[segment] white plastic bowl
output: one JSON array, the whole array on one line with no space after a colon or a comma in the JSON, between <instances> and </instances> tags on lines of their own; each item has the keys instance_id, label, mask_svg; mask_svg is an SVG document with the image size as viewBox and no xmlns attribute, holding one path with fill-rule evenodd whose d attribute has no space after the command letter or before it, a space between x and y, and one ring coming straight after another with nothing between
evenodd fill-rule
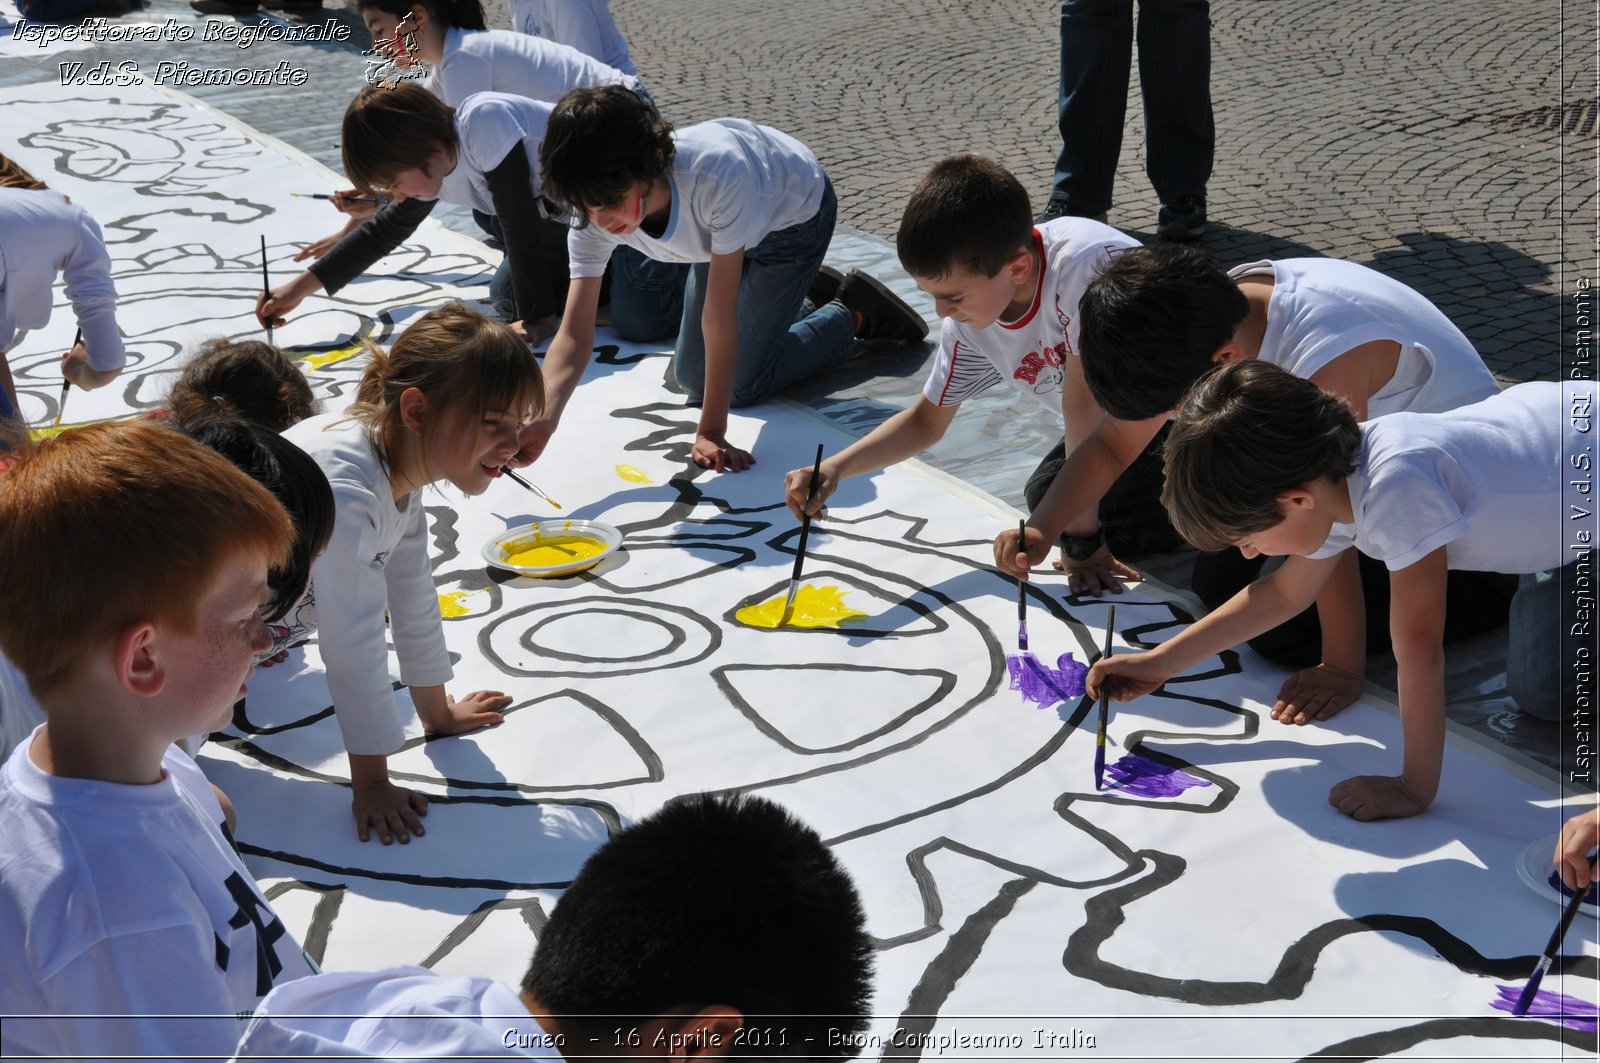
<instances>
[{"instance_id":1,"label":"white plastic bowl","mask_svg":"<svg viewBox=\"0 0 1600 1063\"><path fill-rule=\"evenodd\" d=\"M601 522L578 519L551 519L513 527L488 541L481 550L482 558L492 566L521 575L543 578L564 576L583 571L599 563L618 549L623 541L622 533L615 527ZM597 540L605 545L597 555L567 562L534 566L513 563L508 559L517 553L542 545L551 545L578 538Z\"/></svg>"}]
</instances>

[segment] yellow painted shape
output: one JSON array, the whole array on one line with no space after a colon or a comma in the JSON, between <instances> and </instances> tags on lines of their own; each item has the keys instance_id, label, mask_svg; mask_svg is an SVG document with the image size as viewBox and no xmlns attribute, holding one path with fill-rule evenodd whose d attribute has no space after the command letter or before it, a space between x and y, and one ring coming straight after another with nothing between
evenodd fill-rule
<instances>
[{"instance_id":1,"label":"yellow painted shape","mask_svg":"<svg viewBox=\"0 0 1600 1063\"><path fill-rule=\"evenodd\" d=\"M54 438L67 431L80 426L72 424L65 425L55 424L47 427L29 428L28 433L29 439L34 442L39 442L46 439Z\"/></svg>"},{"instance_id":2,"label":"yellow painted shape","mask_svg":"<svg viewBox=\"0 0 1600 1063\"><path fill-rule=\"evenodd\" d=\"M786 626L812 628L841 626L869 614L849 607L843 600L843 591L836 585L821 586L804 584L797 591L795 602ZM787 593L781 594L761 603L743 608L735 612L736 619L750 626L773 629L779 626Z\"/></svg>"},{"instance_id":3,"label":"yellow painted shape","mask_svg":"<svg viewBox=\"0 0 1600 1063\"><path fill-rule=\"evenodd\" d=\"M643 484L652 484L653 480L641 470L634 466L625 464L619 464L614 467L617 475L624 480L628 482Z\"/></svg>"},{"instance_id":4,"label":"yellow painted shape","mask_svg":"<svg viewBox=\"0 0 1600 1063\"><path fill-rule=\"evenodd\" d=\"M473 592L461 590L438 595L441 616L448 618L454 618L468 615L472 610L471 599Z\"/></svg>"},{"instance_id":5,"label":"yellow painted shape","mask_svg":"<svg viewBox=\"0 0 1600 1063\"><path fill-rule=\"evenodd\" d=\"M366 340L358 339L344 346L325 351L302 353L298 350L291 352L296 355L303 364L312 369L319 369L348 359L366 351Z\"/></svg>"},{"instance_id":6,"label":"yellow painted shape","mask_svg":"<svg viewBox=\"0 0 1600 1063\"><path fill-rule=\"evenodd\" d=\"M571 535L541 536L508 544L506 560L511 565L534 568L567 564L595 557L605 550L606 542L585 536Z\"/></svg>"}]
</instances>

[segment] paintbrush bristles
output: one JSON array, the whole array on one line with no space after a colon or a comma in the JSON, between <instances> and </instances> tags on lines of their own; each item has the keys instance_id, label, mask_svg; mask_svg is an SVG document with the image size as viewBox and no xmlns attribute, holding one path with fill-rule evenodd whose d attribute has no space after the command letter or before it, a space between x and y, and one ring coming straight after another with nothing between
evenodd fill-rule
<instances>
[{"instance_id":1,"label":"paintbrush bristles","mask_svg":"<svg viewBox=\"0 0 1600 1063\"><path fill-rule=\"evenodd\" d=\"M1529 1009L1544 975L1550 968L1587 893L1587 888L1574 891L1555 930L1552 934L1536 967L1512 1011L1513 1017L1524 1017Z\"/></svg>"}]
</instances>

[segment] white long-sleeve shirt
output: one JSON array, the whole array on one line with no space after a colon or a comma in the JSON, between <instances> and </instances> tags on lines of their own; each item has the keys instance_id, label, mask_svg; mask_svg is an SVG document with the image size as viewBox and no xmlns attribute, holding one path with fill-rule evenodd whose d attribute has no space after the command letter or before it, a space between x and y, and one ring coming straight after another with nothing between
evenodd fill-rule
<instances>
[{"instance_id":1,"label":"white long-sleeve shirt","mask_svg":"<svg viewBox=\"0 0 1600 1063\"><path fill-rule=\"evenodd\" d=\"M0 188L0 351L7 347L18 330L43 327L50 320L53 303L52 288L58 275L64 275L67 296L72 303L92 368L101 371L116 370L125 364L126 356L115 318L116 293L111 278L111 263L98 225L88 213L54 191Z\"/></svg>"}]
</instances>

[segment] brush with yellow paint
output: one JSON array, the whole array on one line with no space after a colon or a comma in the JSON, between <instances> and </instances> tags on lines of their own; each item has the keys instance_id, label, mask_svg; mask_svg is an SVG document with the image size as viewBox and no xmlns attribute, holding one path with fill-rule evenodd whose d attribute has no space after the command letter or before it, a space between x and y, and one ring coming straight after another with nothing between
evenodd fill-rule
<instances>
[{"instance_id":1,"label":"brush with yellow paint","mask_svg":"<svg viewBox=\"0 0 1600 1063\"><path fill-rule=\"evenodd\" d=\"M794 562L790 584L778 626L785 626L790 618L798 591L811 521L811 517L807 509L803 509L802 525ZM817 489L821 462L825 445L819 442L805 502L808 509Z\"/></svg>"},{"instance_id":2,"label":"brush with yellow paint","mask_svg":"<svg viewBox=\"0 0 1600 1063\"><path fill-rule=\"evenodd\" d=\"M62 386L60 400L58 404L58 411L52 423L52 428L59 427L64 413L64 405L71 387L71 381L64 378ZM80 326L76 332L72 348L75 349L82 340L82 331Z\"/></svg>"},{"instance_id":3,"label":"brush with yellow paint","mask_svg":"<svg viewBox=\"0 0 1600 1063\"><path fill-rule=\"evenodd\" d=\"M503 474L526 489L542 498L546 502L557 510L561 510L562 506L541 489L506 466L501 469Z\"/></svg>"}]
</instances>

